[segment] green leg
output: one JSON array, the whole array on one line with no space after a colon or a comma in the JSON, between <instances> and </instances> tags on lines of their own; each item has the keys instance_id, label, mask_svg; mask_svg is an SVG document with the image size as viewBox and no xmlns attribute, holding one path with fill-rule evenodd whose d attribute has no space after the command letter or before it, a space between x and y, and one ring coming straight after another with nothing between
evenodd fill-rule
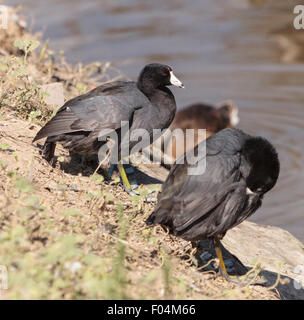
<instances>
[{"instance_id":1,"label":"green leg","mask_svg":"<svg viewBox=\"0 0 304 320\"><path fill-rule=\"evenodd\" d=\"M117 164L118 169L122 180L125 191L131 195L131 196L135 195L139 195L139 193L132 190L130 183L127 176L124 168L122 163L118 163L120 164Z\"/></svg>"},{"instance_id":2,"label":"green leg","mask_svg":"<svg viewBox=\"0 0 304 320\"><path fill-rule=\"evenodd\" d=\"M127 177L125 170L123 166L124 165L120 163L118 164L117 165L118 169L123 183L124 187L125 188L127 192L131 192L131 186Z\"/></svg>"},{"instance_id":3,"label":"green leg","mask_svg":"<svg viewBox=\"0 0 304 320\"><path fill-rule=\"evenodd\" d=\"M219 260L219 268L221 276L223 276L227 281L243 285L247 285L251 284L256 285L265 285L267 282L267 280L256 278L256 275L250 274L249 273L242 276L230 276L227 272L225 264L223 259L222 252L220 246L220 236L217 236L214 240L214 246L216 254Z\"/></svg>"}]
</instances>

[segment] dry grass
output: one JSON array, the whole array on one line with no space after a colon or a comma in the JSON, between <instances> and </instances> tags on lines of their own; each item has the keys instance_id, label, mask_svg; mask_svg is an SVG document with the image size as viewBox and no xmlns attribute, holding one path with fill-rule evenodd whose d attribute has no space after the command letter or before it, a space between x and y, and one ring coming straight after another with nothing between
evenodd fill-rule
<instances>
[{"instance_id":1,"label":"dry grass","mask_svg":"<svg viewBox=\"0 0 304 320\"><path fill-rule=\"evenodd\" d=\"M35 51L31 51L24 62L24 52L15 50L14 41L20 39L38 40L15 25L17 29L9 34L2 58L12 62L19 57L25 73L7 81L11 68L1 68L2 83L0 120L0 264L7 266L9 279L8 290L0 291L3 299L213 299L278 299L277 295L262 287L252 286L241 288L211 274L199 272L193 263L190 254L191 248L189 243L170 236L160 227L147 228L144 222L153 209L153 204L146 203L143 196L130 197L123 191L116 178L112 184L106 184L101 176L91 176L95 168L88 168L84 174L71 174L65 151L59 148L56 152L62 161L54 169L41 158L38 148L30 143L41 125L52 113L45 104L40 94L35 94L36 86L55 81L60 81L64 84L66 99L79 94L81 90L93 88L98 82L109 80L106 71L110 64L93 64L86 66L69 66L61 56L56 63L46 48L38 47ZM28 90L22 101L18 98L20 88ZM141 189L143 195L148 192L143 185ZM34 54L40 48L40 55Z\"/></svg>"},{"instance_id":2,"label":"dry grass","mask_svg":"<svg viewBox=\"0 0 304 320\"><path fill-rule=\"evenodd\" d=\"M84 65L81 62L73 66L67 63L65 57L61 54L56 55L48 48L49 40L42 43L40 34L32 35L26 31L23 27L22 19L18 19L19 24L12 20L9 20L8 29L1 30L0 41L0 84L0 108L8 108L24 118L37 122L41 124L48 120L54 111L48 107L44 100L45 94L41 88L42 85L57 82L62 83L64 90L64 95L67 100L85 92L93 88L98 84L122 78L121 72L112 66L110 62L101 63L97 62ZM9 15L12 16L13 12Z\"/></svg>"}]
</instances>

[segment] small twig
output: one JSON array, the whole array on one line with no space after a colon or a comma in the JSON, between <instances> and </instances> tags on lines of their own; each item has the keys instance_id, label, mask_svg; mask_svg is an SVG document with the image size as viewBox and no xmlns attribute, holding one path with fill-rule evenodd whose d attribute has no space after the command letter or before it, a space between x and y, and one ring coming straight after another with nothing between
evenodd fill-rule
<instances>
[{"instance_id":1,"label":"small twig","mask_svg":"<svg viewBox=\"0 0 304 320\"><path fill-rule=\"evenodd\" d=\"M211 259L204 265L197 268L197 271L199 271L209 266L212 262L216 262L216 259L214 258L212 259ZM206 271L207 272L211 272L215 274L216 274L216 272L212 270L208 271L210 270Z\"/></svg>"},{"instance_id":2,"label":"small twig","mask_svg":"<svg viewBox=\"0 0 304 320\"><path fill-rule=\"evenodd\" d=\"M288 284L290 282L289 279L285 278L287 279L281 279L281 271L280 271L282 263L278 263L278 269L277 278L275 282L272 286L268 287L267 290L271 290L276 289L276 287L280 284Z\"/></svg>"}]
</instances>

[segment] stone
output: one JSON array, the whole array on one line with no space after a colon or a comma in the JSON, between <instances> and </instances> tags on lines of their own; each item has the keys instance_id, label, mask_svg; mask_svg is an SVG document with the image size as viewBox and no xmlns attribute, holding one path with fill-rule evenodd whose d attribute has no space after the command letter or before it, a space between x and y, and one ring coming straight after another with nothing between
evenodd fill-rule
<instances>
[{"instance_id":1,"label":"stone","mask_svg":"<svg viewBox=\"0 0 304 320\"><path fill-rule=\"evenodd\" d=\"M49 107L54 110L56 110L64 104L64 92L62 83L56 82L57 83L52 83L44 85L41 88L42 93L46 93L48 95L45 95L44 100Z\"/></svg>"}]
</instances>

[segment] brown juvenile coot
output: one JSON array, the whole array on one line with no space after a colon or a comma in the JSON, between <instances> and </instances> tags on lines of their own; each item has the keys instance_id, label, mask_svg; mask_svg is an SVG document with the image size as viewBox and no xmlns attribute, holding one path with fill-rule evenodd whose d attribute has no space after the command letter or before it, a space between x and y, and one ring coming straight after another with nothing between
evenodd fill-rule
<instances>
[{"instance_id":1,"label":"brown juvenile coot","mask_svg":"<svg viewBox=\"0 0 304 320\"><path fill-rule=\"evenodd\" d=\"M174 164L169 174L158 197L158 203L154 211L145 222L149 225L158 224L168 228L171 233L186 240L193 241L208 239L213 240L217 255L220 261L220 272L227 280L231 280L227 273L222 257L219 240L225 235L226 231L240 223L251 215L261 206L263 197L276 183L279 173L280 166L278 156L273 146L264 138L251 136L237 129L224 129L201 143L206 143L206 156L199 157L194 167L203 168L206 163L206 169L204 173L199 175L189 175L187 170L191 167L189 163L193 163L193 153L184 155L184 164Z\"/></svg>"},{"instance_id":2,"label":"brown juvenile coot","mask_svg":"<svg viewBox=\"0 0 304 320\"><path fill-rule=\"evenodd\" d=\"M174 96L166 86L173 85L184 88L183 84L174 75L171 67L156 63L145 65L139 76L137 82L127 81L117 81L99 86L87 93L67 101L58 111L56 115L38 132L33 141L47 137L44 147L44 156L49 162L53 159L56 143L59 142L72 153L88 155L97 154L101 146L106 143L101 138L106 130L107 136L111 136L111 131L118 134L118 160L121 161L121 146L125 146L127 137L120 137L122 130L121 125L122 121L126 121L130 129L130 136L135 129L145 129L152 136L153 129L163 129L168 127L174 118L176 107ZM120 161L118 167L125 189L130 192L130 185ZM128 141L130 151L137 142Z\"/></svg>"},{"instance_id":3,"label":"brown juvenile coot","mask_svg":"<svg viewBox=\"0 0 304 320\"><path fill-rule=\"evenodd\" d=\"M190 105L177 112L169 128L172 132L176 129L180 129L183 131L176 131L173 139L171 135L165 134L165 152L171 156L174 161L185 152L192 149L205 138L205 136L200 136L197 129L206 129L206 134L206 138L219 131L226 128L233 128L239 123L238 110L237 106L232 101L228 100L216 106L200 103ZM190 140L186 140L186 129L194 129L194 141ZM184 141L184 144L179 142Z\"/></svg>"}]
</instances>

